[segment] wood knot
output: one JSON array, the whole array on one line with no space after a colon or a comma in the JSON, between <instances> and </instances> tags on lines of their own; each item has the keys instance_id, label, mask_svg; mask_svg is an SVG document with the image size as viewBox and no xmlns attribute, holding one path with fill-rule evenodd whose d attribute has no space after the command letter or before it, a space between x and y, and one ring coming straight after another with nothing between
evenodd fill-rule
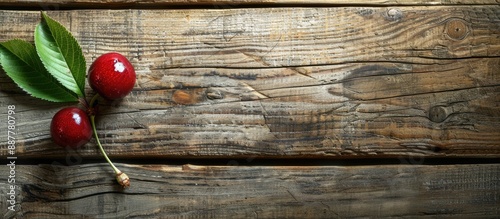
<instances>
[{"instance_id":1,"label":"wood knot","mask_svg":"<svg viewBox=\"0 0 500 219\"><path fill-rule=\"evenodd\" d=\"M465 21L464 21L460 19L451 19L446 23L445 27L445 31L444 31L446 36L453 40L461 40L465 39L468 35L470 31L468 26Z\"/></svg>"},{"instance_id":2,"label":"wood knot","mask_svg":"<svg viewBox=\"0 0 500 219\"><path fill-rule=\"evenodd\" d=\"M392 8L388 10L387 10L385 18L390 21L398 21L402 19L403 17L403 12L399 9Z\"/></svg>"},{"instance_id":3,"label":"wood knot","mask_svg":"<svg viewBox=\"0 0 500 219\"><path fill-rule=\"evenodd\" d=\"M177 90L173 93L172 97L172 100L176 103L178 104L185 105L193 104L197 102L195 95L192 94L192 93L182 90Z\"/></svg>"},{"instance_id":4,"label":"wood knot","mask_svg":"<svg viewBox=\"0 0 500 219\"><path fill-rule=\"evenodd\" d=\"M446 107L442 106L435 106L430 108L428 117L429 117L430 120L437 123L443 122L448 116L448 111Z\"/></svg>"}]
</instances>

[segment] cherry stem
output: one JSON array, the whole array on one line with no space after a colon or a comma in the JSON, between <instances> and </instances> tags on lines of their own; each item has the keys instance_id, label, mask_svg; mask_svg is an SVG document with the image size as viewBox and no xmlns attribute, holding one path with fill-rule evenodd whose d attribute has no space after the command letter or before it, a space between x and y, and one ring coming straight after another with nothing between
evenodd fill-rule
<instances>
[{"instance_id":1,"label":"cherry stem","mask_svg":"<svg viewBox=\"0 0 500 219\"><path fill-rule=\"evenodd\" d=\"M92 98L90 102L89 107L94 107L94 103L97 99L99 96L99 94L95 94Z\"/></svg>"},{"instance_id":2,"label":"cherry stem","mask_svg":"<svg viewBox=\"0 0 500 219\"><path fill-rule=\"evenodd\" d=\"M105 159L110 165L114 171L116 175L116 178L119 184L121 185L125 188L129 186L130 186L129 177L124 173L119 170L108 157L107 154L103 148L98 136L95 123L95 116L96 115L92 114L90 116L90 120L95 138L98 146ZM98 96L97 93L92 99L90 103L90 107L92 107Z\"/></svg>"},{"instance_id":3,"label":"cherry stem","mask_svg":"<svg viewBox=\"0 0 500 219\"><path fill-rule=\"evenodd\" d=\"M97 134L95 123L95 116L93 115L91 116L90 117L91 123L93 130L94 135L96 139L96 141L101 152L106 160L111 166L115 172L117 174L121 172L111 161L107 155L100 142L99 138Z\"/></svg>"}]
</instances>

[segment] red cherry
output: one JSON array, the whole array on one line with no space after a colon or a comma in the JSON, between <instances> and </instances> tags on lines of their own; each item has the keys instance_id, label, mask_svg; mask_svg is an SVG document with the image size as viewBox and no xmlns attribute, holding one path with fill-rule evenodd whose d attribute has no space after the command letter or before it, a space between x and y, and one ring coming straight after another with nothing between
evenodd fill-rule
<instances>
[{"instance_id":1,"label":"red cherry","mask_svg":"<svg viewBox=\"0 0 500 219\"><path fill-rule=\"evenodd\" d=\"M89 142L92 136L92 130L89 118L84 110L76 107L68 107L62 109L56 113L52 119L50 129L51 135L54 142L61 147L65 147L69 148L76 149L80 147Z\"/></svg>"},{"instance_id":2,"label":"red cherry","mask_svg":"<svg viewBox=\"0 0 500 219\"><path fill-rule=\"evenodd\" d=\"M89 69L88 80L91 88L101 95L103 97L109 100L114 100L122 98L129 94L135 85L136 77L135 71L131 63L122 55L115 52L104 54L97 58L92 64Z\"/></svg>"}]
</instances>

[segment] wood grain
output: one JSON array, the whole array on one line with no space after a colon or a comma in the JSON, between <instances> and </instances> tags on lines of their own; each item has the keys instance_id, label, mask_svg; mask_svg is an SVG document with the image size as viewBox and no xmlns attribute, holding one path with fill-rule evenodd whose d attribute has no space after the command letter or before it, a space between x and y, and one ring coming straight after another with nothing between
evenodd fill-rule
<instances>
[{"instance_id":1,"label":"wood grain","mask_svg":"<svg viewBox=\"0 0 500 219\"><path fill-rule=\"evenodd\" d=\"M380 6L395 5L399 6L410 5L426 6L447 5L498 5L498 0L436 0L432 1L412 0L188 0L157 0L153 1L143 0L109 0L105 1L93 0L62 0L58 1L50 0L41 1L31 0L0 0L0 6L10 7L39 8L45 10L58 10L68 8L75 8L79 9L86 8L152 8L193 7L201 7L227 9L243 7L248 7L257 6L261 7L286 6L302 6L306 5L315 6L324 6L349 5L354 6L358 5L363 6Z\"/></svg>"},{"instance_id":2,"label":"wood grain","mask_svg":"<svg viewBox=\"0 0 500 219\"><path fill-rule=\"evenodd\" d=\"M16 106L16 154L15 183L9 182L13 173L8 165L0 165L0 218L353 218L496 218L500 213L500 165L497 160L500 156L500 9L495 0L451 0L427 1L405 0L370 1L354 0L256 0L228 1L224 0L98 1L93 0L23 1L0 0L0 42L16 37L33 42L33 29L40 19L39 9L46 10L73 33L82 46L88 65L101 54L115 50L128 57L136 68L138 79L132 93L121 101L100 101L98 131L105 148L120 169L131 177L132 186L123 191L114 180L111 168L104 163L94 141L77 151L63 150L51 142L49 126L52 115L67 104L46 103L28 96L0 71L0 133L7 129L6 117L8 104ZM16 212L6 210L10 185L16 185ZM0 134L0 157L8 156L7 134ZM432 158L438 158L441 165L433 165ZM93 10L97 8L110 8L123 10Z\"/></svg>"},{"instance_id":3,"label":"wood grain","mask_svg":"<svg viewBox=\"0 0 500 219\"><path fill-rule=\"evenodd\" d=\"M241 157L340 157L363 156L388 157L411 156L467 156L500 157L500 71L500 7L475 6L471 7L317 8L266 8L223 10L100 10L53 11L48 14L68 27L81 44L88 64L100 54L110 51L117 51L130 57L139 77L132 93L121 101L101 103L98 131L106 149L112 157ZM48 125L52 116L62 105L42 102L28 96L17 88L4 74L0 74L0 105L17 105L18 137L17 153L25 157L65 157L50 139ZM0 23L17 22L16 26L2 25L1 41L16 37L32 41L33 28L39 20L39 12L0 11ZM77 153L84 157L100 157L93 141ZM7 148L4 134L0 142L2 149ZM4 117L7 109L3 106L0 112ZM7 123L1 123L0 129L4 130Z\"/></svg>"},{"instance_id":4,"label":"wood grain","mask_svg":"<svg viewBox=\"0 0 500 219\"><path fill-rule=\"evenodd\" d=\"M175 218L179 217L188 218L338 218L365 217L408 217L431 218L440 217L495 218L500 212L500 164L444 165L433 166L421 165L345 166L240 166L152 165L119 165L132 179L132 187L122 191L113 181L109 167L103 164L87 164L70 166L50 165L23 165L18 167L16 180L20 181L17 188L18 212L3 212L2 217L33 218ZM6 171L0 171L0 196L4 200L7 177Z\"/></svg>"}]
</instances>

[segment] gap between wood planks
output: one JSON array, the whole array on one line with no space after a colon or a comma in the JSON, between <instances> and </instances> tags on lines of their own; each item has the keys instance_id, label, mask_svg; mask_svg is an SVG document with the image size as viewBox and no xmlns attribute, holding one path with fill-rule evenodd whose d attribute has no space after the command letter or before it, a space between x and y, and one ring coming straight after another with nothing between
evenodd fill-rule
<instances>
[{"instance_id":1,"label":"gap between wood planks","mask_svg":"<svg viewBox=\"0 0 500 219\"><path fill-rule=\"evenodd\" d=\"M157 159L151 158L145 159L139 158L119 159L113 158L113 163L133 164L138 165L147 164L156 165L154 164L171 165L183 165L188 164L202 166L362 166L385 165L455 165L482 164L500 164L499 158L474 158L470 157L466 158L421 157L417 156L406 156L408 157L390 158L345 158L327 159L323 158L319 159L315 158L277 158L273 159L267 158L220 158L188 158L184 159L180 158L165 158ZM19 156L18 161L20 165L29 165L50 164L55 163L70 166L72 162L78 165L101 163L105 163L104 159L88 158L81 158L77 161L72 161L73 158L61 159L46 159L36 158L24 159Z\"/></svg>"}]
</instances>

